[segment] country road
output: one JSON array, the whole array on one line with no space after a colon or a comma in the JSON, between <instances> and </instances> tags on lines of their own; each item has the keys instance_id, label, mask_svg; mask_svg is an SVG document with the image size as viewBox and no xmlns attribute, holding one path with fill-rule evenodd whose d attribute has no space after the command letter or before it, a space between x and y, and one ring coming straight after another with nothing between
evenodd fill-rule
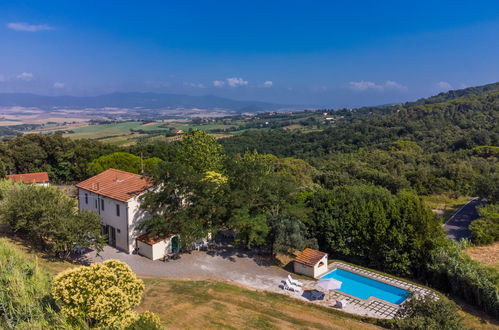
<instances>
[{"instance_id":1,"label":"country road","mask_svg":"<svg viewBox=\"0 0 499 330\"><path fill-rule=\"evenodd\" d=\"M452 216L444 225L445 230L448 237L454 240L458 241L464 238L471 238L471 231L469 230L469 226L472 221L478 218L478 215L476 207L482 204L482 200L475 198L470 200L455 213Z\"/></svg>"}]
</instances>

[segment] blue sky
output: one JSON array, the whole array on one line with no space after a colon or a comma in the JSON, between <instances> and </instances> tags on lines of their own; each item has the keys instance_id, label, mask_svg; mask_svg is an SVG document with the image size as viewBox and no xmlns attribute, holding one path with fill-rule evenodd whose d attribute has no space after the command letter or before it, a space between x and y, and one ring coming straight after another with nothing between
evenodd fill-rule
<instances>
[{"instance_id":1,"label":"blue sky","mask_svg":"<svg viewBox=\"0 0 499 330\"><path fill-rule=\"evenodd\" d=\"M336 107L382 104L410 100L447 90L499 81L499 1L482 0L478 1L269 1L214 1L58 1L0 1L0 92L31 92L50 95L93 95L116 91L145 91L199 95L211 94L238 99L262 100L288 104L309 104Z\"/></svg>"}]
</instances>

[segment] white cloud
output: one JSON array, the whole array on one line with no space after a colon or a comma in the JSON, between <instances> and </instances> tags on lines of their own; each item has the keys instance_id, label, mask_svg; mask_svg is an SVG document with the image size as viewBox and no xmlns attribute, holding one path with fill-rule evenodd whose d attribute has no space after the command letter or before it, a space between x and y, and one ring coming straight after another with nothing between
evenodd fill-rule
<instances>
[{"instance_id":1,"label":"white cloud","mask_svg":"<svg viewBox=\"0 0 499 330\"><path fill-rule=\"evenodd\" d=\"M184 82L184 86L185 86L193 88L205 88L204 84L200 83L186 82Z\"/></svg>"},{"instance_id":2,"label":"white cloud","mask_svg":"<svg viewBox=\"0 0 499 330\"><path fill-rule=\"evenodd\" d=\"M233 87L243 86L248 85L248 81L245 80L241 78L232 77L234 78L226 78L228 86Z\"/></svg>"},{"instance_id":3,"label":"white cloud","mask_svg":"<svg viewBox=\"0 0 499 330\"><path fill-rule=\"evenodd\" d=\"M213 82L213 86L218 87L223 87L226 85L229 87L235 88L236 87L245 86L249 84L249 82L239 77L234 77L230 78L226 78L225 80L214 80Z\"/></svg>"},{"instance_id":4,"label":"white cloud","mask_svg":"<svg viewBox=\"0 0 499 330\"><path fill-rule=\"evenodd\" d=\"M8 80L8 77L4 76L6 75L0 74L0 82L4 82Z\"/></svg>"},{"instance_id":5,"label":"white cloud","mask_svg":"<svg viewBox=\"0 0 499 330\"><path fill-rule=\"evenodd\" d=\"M225 82L220 80L214 80L213 83L214 86L217 87L223 87L225 84Z\"/></svg>"},{"instance_id":6,"label":"white cloud","mask_svg":"<svg viewBox=\"0 0 499 330\"><path fill-rule=\"evenodd\" d=\"M447 91L451 89L452 89L452 85L450 83L443 81L441 81L436 84L436 86L437 90L442 91Z\"/></svg>"},{"instance_id":7,"label":"white cloud","mask_svg":"<svg viewBox=\"0 0 499 330\"><path fill-rule=\"evenodd\" d=\"M389 80L385 82L384 87L388 89L390 89L402 91L407 91L408 88L405 86L395 81L393 81Z\"/></svg>"},{"instance_id":8,"label":"white cloud","mask_svg":"<svg viewBox=\"0 0 499 330\"><path fill-rule=\"evenodd\" d=\"M350 87L352 90L359 91L364 91L372 89L372 90L376 90L381 91L383 90L383 86L382 86L370 81L365 81L361 80L363 81L353 82L349 82Z\"/></svg>"},{"instance_id":9,"label":"white cloud","mask_svg":"<svg viewBox=\"0 0 499 330\"><path fill-rule=\"evenodd\" d=\"M374 82L368 81L362 81L364 80L356 82L349 82L350 88L355 91L363 91L372 90L380 92L386 90L407 91L407 87L395 81L389 80L385 81L382 85Z\"/></svg>"},{"instance_id":10,"label":"white cloud","mask_svg":"<svg viewBox=\"0 0 499 330\"><path fill-rule=\"evenodd\" d=\"M267 82L266 80L263 84L263 86L269 88L273 86L273 82L269 80Z\"/></svg>"},{"instance_id":11,"label":"white cloud","mask_svg":"<svg viewBox=\"0 0 499 330\"><path fill-rule=\"evenodd\" d=\"M53 30L53 27L50 26L46 24L38 24L38 25L20 22L10 22L12 23L7 23L7 28L8 28L15 31L30 32L36 32L40 31Z\"/></svg>"},{"instance_id":12,"label":"white cloud","mask_svg":"<svg viewBox=\"0 0 499 330\"><path fill-rule=\"evenodd\" d=\"M17 79L27 81L31 81L34 77L33 73L23 72L16 76Z\"/></svg>"},{"instance_id":13,"label":"white cloud","mask_svg":"<svg viewBox=\"0 0 499 330\"><path fill-rule=\"evenodd\" d=\"M54 88L63 88L65 87L65 83L59 82L55 82L53 85Z\"/></svg>"}]
</instances>

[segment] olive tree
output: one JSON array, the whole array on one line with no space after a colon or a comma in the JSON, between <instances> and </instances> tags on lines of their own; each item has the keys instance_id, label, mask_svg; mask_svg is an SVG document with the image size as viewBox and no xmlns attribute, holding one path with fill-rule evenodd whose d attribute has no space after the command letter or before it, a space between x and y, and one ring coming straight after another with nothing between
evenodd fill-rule
<instances>
[{"instance_id":1,"label":"olive tree","mask_svg":"<svg viewBox=\"0 0 499 330\"><path fill-rule=\"evenodd\" d=\"M76 246L93 248L100 251L105 243L100 231L100 215L90 211L78 211L77 202L55 187L44 187L28 184L14 184L10 188L2 189L3 199L0 203L0 221L8 225L12 231L26 238L34 245L49 253L63 258L68 256Z\"/></svg>"}]
</instances>

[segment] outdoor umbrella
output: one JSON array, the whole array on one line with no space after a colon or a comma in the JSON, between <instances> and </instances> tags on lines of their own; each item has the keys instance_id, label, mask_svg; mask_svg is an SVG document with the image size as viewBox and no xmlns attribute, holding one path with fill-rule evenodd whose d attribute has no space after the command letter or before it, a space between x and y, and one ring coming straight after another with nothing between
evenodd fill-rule
<instances>
[{"instance_id":1,"label":"outdoor umbrella","mask_svg":"<svg viewBox=\"0 0 499 330\"><path fill-rule=\"evenodd\" d=\"M322 278L324 279L320 279L317 283L318 286L328 291L341 288L342 284L342 282L332 278Z\"/></svg>"}]
</instances>

